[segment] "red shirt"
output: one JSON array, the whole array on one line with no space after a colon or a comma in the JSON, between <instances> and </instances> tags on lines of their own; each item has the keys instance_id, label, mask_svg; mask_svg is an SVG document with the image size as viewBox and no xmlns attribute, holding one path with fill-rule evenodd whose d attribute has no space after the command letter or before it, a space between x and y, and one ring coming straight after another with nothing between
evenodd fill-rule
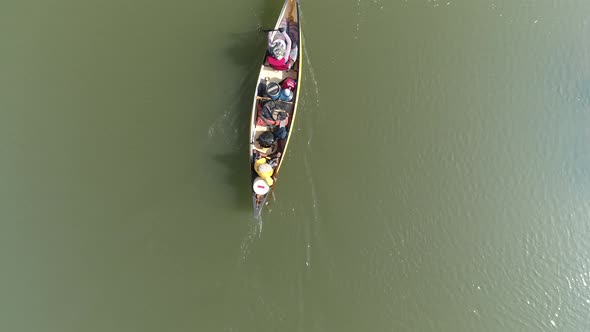
<instances>
[{"instance_id":1,"label":"red shirt","mask_svg":"<svg viewBox=\"0 0 590 332\"><path fill-rule=\"evenodd\" d=\"M283 59L279 60L275 58L270 55L267 56L267 61L271 66L273 69L278 70L284 71L289 69L289 56L284 57Z\"/></svg>"}]
</instances>

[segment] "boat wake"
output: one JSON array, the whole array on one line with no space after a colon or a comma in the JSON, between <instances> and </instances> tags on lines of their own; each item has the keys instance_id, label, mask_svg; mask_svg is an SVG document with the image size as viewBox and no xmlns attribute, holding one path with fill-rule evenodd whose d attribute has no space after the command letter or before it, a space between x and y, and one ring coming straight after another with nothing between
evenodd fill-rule
<instances>
[{"instance_id":1,"label":"boat wake","mask_svg":"<svg viewBox=\"0 0 590 332\"><path fill-rule=\"evenodd\" d=\"M305 247L305 264L308 271L311 267L312 259L312 245L311 245L314 228L317 227L320 220L319 205L311 164L309 158L309 154L303 154L303 161L305 173L307 179L310 192L312 217L310 222L302 223L303 230L302 230ZM307 148L308 152L312 152L312 140L314 131L314 127L318 119L317 115L320 109L320 99L319 86L312 63L310 59L308 48L303 48L303 53L305 60L305 80L312 83L313 87L309 94L310 96L302 100L304 103L308 100L313 100L311 107L305 107L306 110L313 109L314 112L310 112L305 115L305 122L310 119L311 125L305 125L307 133ZM305 35L302 33L302 40L305 44ZM315 100L315 105L312 104ZM302 20L304 23L304 16Z\"/></svg>"},{"instance_id":2,"label":"boat wake","mask_svg":"<svg viewBox=\"0 0 590 332\"><path fill-rule=\"evenodd\" d=\"M304 166L306 174L307 179L308 178L312 201L312 206L313 218L315 222L319 222L319 206L315 185L313 178L311 168L308 159L308 157L304 155L303 162L304 160Z\"/></svg>"},{"instance_id":3,"label":"boat wake","mask_svg":"<svg viewBox=\"0 0 590 332\"><path fill-rule=\"evenodd\" d=\"M253 75L249 74L245 74L236 86L244 87L237 94L241 97L237 98L233 98L231 102L223 103L226 106L221 110L219 110L219 115L210 125L208 129L208 141L219 140L220 136L227 141L230 145L234 145L238 140L240 135L238 123L243 120L241 116L242 114L240 111L245 100L248 99L250 91L247 87L246 81Z\"/></svg>"},{"instance_id":4,"label":"boat wake","mask_svg":"<svg viewBox=\"0 0 590 332\"><path fill-rule=\"evenodd\" d=\"M306 299L308 295L306 292L307 285L310 281L312 276L312 266L313 262L312 257L313 253L312 251L315 244L312 243L317 236L320 219L319 204L314 179L313 181L312 170L309 159L304 153L303 158L305 173L308 180L308 184L310 192L311 202L311 209L307 208L303 211L311 211L311 216L303 219L305 221L300 224L297 234L297 242L299 249L297 250L298 261L303 261L304 267L297 272L298 306L299 311L298 313L300 318L299 323L299 330L304 330L304 322L307 315ZM308 206L310 203L306 203Z\"/></svg>"},{"instance_id":5,"label":"boat wake","mask_svg":"<svg viewBox=\"0 0 590 332\"><path fill-rule=\"evenodd\" d=\"M320 102L319 97L319 92L318 83L315 76L315 72L312 65L307 48L303 48L303 50L305 61L305 68L307 68L307 73L308 73L315 90L315 95L316 107L319 109ZM302 35L302 40L304 44L305 42L305 37L306 36Z\"/></svg>"},{"instance_id":6,"label":"boat wake","mask_svg":"<svg viewBox=\"0 0 590 332\"><path fill-rule=\"evenodd\" d=\"M248 232L243 239L240 246L240 259L241 263L245 263L250 253L250 247L256 240L261 238L263 222L261 217L255 218L255 222L249 222L249 228Z\"/></svg>"},{"instance_id":7,"label":"boat wake","mask_svg":"<svg viewBox=\"0 0 590 332\"><path fill-rule=\"evenodd\" d=\"M315 104L314 113L320 111L319 85L315 75L315 71L311 62L307 48L303 48L303 52L305 60L305 66L304 70L306 75L305 80L311 82L314 89L310 93L306 93L306 98L302 99L302 105L306 105L308 100L314 100ZM312 126L306 126L308 134L307 141L308 150L311 150L311 143L313 136L313 130ZM311 112L306 115L307 118L311 118ZM302 34L302 40L305 41L305 36ZM308 110L311 108L303 106Z\"/></svg>"}]
</instances>

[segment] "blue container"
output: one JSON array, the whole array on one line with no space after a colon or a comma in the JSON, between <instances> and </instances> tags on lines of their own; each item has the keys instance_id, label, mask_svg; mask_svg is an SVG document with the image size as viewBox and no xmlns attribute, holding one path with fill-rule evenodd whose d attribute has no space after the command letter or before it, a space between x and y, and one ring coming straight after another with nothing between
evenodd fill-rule
<instances>
[{"instance_id":1,"label":"blue container","mask_svg":"<svg viewBox=\"0 0 590 332\"><path fill-rule=\"evenodd\" d=\"M266 88L266 92L269 97L273 100L277 100L279 97L281 90L279 84L275 82L271 82L267 84Z\"/></svg>"},{"instance_id":2,"label":"blue container","mask_svg":"<svg viewBox=\"0 0 590 332\"><path fill-rule=\"evenodd\" d=\"M293 99L293 92L289 89L284 89L280 91L280 98L281 100L289 102L290 101Z\"/></svg>"}]
</instances>

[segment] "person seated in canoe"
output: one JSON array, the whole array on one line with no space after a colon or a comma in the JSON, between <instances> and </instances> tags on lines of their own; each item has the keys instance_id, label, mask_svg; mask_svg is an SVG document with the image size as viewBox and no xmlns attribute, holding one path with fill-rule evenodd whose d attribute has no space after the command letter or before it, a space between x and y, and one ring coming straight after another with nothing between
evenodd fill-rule
<instances>
[{"instance_id":1,"label":"person seated in canoe","mask_svg":"<svg viewBox=\"0 0 590 332\"><path fill-rule=\"evenodd\" d=\"M287 129L284 127L278 127L274 132L274 134L278 147L279 150L283 150L285 146L288 133Z\"/></svg>"},{"instance_id":2,"label":"person seated in canoe","mask_svg":"<svg viewBox=\"0 0 590 332\"><path fill-rule=\"evenodd\" d=\"M277 167L280 161L282 154L281 152L277 152L273 154L269 155L265 155L255 151L255 161L254 165L255 169L260 176L267 181L267 183L270 187L276 180L276 174L274 174L274 171ZM264 164L270 166L270 169L264 169L260 170L258 167Z\"/></svg>"},{"instance_id":3,"label":"person seated in canoe","mask_svg":"<svg viewBox=\"0 0 590 332\"><path fill-rule=\"evenodd\" d=\"M280 36L277 36L276 31L269 32L268 37L268 49L269 53L266 59L269 65L276 70L285 71L290 69L295 61L297 56L297 45L293 49L291 39L287 33L286 33L284 28L279 28Z\"/></svg>"}]
</instances>

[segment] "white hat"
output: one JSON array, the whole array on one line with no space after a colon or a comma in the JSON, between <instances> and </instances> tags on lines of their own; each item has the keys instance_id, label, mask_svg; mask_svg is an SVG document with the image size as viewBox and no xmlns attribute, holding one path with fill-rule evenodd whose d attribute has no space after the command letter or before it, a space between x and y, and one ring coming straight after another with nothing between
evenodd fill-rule
<instances>
[{"instance_id":1,"label":"white hat","mask_svg":"<svg viewBox=\"0 0 590 332\"><path fill-rule=\"evenodd\" d=\"M253 189L256 194L261 195L265 195L269 190L270 189L266 181L259 177L258 177L254 180L253 185Z\"/></svg>"}]
</instances>

